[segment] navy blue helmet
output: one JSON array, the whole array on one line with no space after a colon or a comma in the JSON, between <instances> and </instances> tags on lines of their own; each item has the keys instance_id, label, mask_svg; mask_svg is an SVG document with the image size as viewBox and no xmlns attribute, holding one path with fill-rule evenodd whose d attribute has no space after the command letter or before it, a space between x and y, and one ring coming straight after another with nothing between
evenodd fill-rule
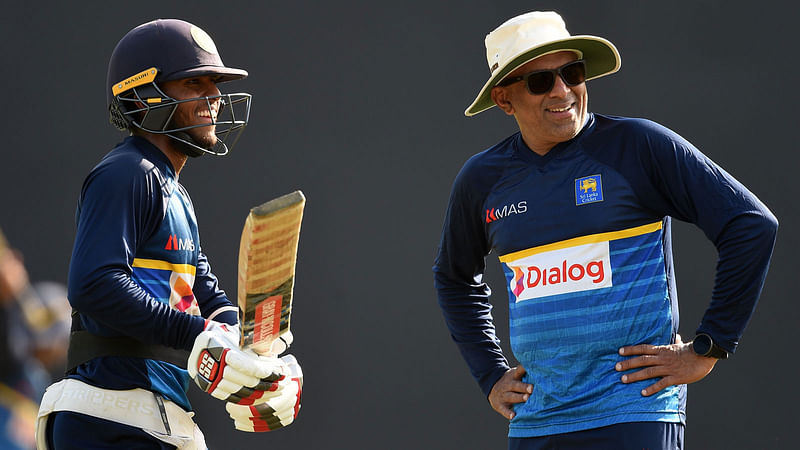
<instances>
[{"instance_id":1,"label":"navy blue helmet","mask_svg":"<svg viewBox=\"0 0 800 450\"><path fill-rule=\"evenodd\" d=\"M175 99L165 94L159 86L162 82L202 76L211 76L216 83L245 78L249 74L244 70L225 66L211 37L199 27L185 21L176 19L159 19L138 26L130 31L119 41L110 58L107 77L107 93L111 123L120 129L132 131L139 129L150 133L165 134L183 144L175 146L191 156L199 156L205 153L224 155L233 147L248 121L251 101L251 95L244 93L222 94L216 96L185 99ZM211 114L212 104L217 102L218 97L220 102L219 110L211 118L215 127L216 143L212 145L195 142L186 130L209 125L205 124L182 126L174 124L172 118L179 104L186 102L205 101Z\"/></svg>"}]
</instances>

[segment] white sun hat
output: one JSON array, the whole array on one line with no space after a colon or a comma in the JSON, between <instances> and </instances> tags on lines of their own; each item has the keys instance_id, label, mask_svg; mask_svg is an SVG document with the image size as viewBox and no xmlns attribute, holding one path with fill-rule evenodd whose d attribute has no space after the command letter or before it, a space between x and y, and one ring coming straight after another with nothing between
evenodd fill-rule
<instances>
[{"instance_id":1,"label":"white sun hat","mask_svg":"<svg viewBox=\"0 0 800 450\"><path fill-rule=\"evenodd\" d=\"M570 35L561 16L554 11L534 11L509 19L486 36L485 43L488 63L491 75L472 104L465 111L465 116L472 116L495 106L490 94L491 89L510 73L530 61L538 57L560 51L571 51L577 54L579 58L585 60L586 70L586 81L619 71L621 62L619 53L614 45L604 38L588 35Z\"/></svg>"}]
</instances>

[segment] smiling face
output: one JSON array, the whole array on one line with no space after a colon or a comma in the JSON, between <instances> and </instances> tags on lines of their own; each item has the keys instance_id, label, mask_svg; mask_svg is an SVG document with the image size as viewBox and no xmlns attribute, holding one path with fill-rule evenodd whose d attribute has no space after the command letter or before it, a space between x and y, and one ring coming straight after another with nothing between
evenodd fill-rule
<instances>
[{"instance_id":1,"label":"smiling face","mask_svg":"<svg viewBox=\"0 0 800 450\"><path fill-rule=\"evenodd\" d=\"M180 103L177 107L170 123L170 128L180 128L204 124L209 125L185 130L196 144L204 148L209 149L213 147L217 141L214 124L221 104L221 99L217 97L206 101L205 99ZM212 76L200 76L192 78L187 78L165 82L160 85L164 93L175 99L180 100L201 97L211 97L221 95Z\"/></svg>"},{"instance_id":2,"label":"smiling face","mask_svg":"<svg viewBox=\"0 0 800 450\"><path fill-rule=\"evenodd\" d=\"M585 82L575 86L567 86L561 77L556 77L553 88L547 93L535 95L529 93L524 82L517 82L504 87L496 86L491 91L492 98L500 109L515 117L525 142L532 150L541 155L545 154L555 145L573 138L579 133L586 119L588 99ZM508 78L520 76L536 70L554 69L579 58L574 52L562 51L537 58L509 73Z\"/></svg>"}]
</instances>

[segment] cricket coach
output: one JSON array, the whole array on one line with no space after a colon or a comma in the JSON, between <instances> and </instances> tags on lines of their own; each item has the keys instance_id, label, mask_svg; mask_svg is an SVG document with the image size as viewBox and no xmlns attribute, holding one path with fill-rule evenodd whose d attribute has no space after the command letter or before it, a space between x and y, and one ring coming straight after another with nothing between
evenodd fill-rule
<instances>
[{"instance_id":1,"label":"cricket coach","mask_svg":"<svg viewBox=\"0 0 800 450\"><path fill-rule=\"evenodd\" d=\"M509 445L510 449L682 449L685 418L686 385L704 378L718 361L732 355L755 308L766 276L777 231L777 219L751 192L675 132L648 120L608 116L588 112L586 81L616 72L621 67L618 50L601 37L569 34L561 17L553 12L531 12L508 20L485 38L490 77L465 113L469 117L495 106L515 118L520 131L468 160L456 178L449 201L434 271L438 298L450 333L494 410L510 420ZM678 303L672 261L670 227L672 218L696 224L717 248L719 257L711 300L693 340L684 344L678 334ZM488 287L482 280L486 256L492 251L499 255L508 287L511 347L520 365L510 369L495 336Z\"/></svg>"},{"instance_id":2,"label":"cricket coach","mask_svg":"<svg viewBox=\"0 0 800 450\"><path fill-rule=\"evenodd\" d=\"M205 450L205 439L193 420L187 393L190 377L206 392L224 402L237 430L270 431L291 423L299 408L302 373L294 357L267 358L239 349L238 309L220 288L200 244L197 221L189 194L177 180L189 157L227 154L248 122L250 94L221 94L217 84L246 78L247 71L225 66L211 37L199 27L179 19L154 20L134 28L119 41L110 59L106 86L111 123L131 134L109 152L85 178L77 208L77 231L68 278L68 298L74 310L67 378L49 387L41 403L37 425L37 447L43 449L147 448Z\"/></svg>"}]
</instances>

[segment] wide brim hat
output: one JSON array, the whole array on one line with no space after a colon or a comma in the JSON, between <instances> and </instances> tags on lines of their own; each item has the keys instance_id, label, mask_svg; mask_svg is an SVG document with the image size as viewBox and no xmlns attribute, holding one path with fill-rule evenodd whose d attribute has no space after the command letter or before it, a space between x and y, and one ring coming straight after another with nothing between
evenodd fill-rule
<instances>
[{"instance_id":1,"label":"wide brim hat","mask_svg":"<svg viewBox=\"0 0 800 450\"><path fill-rule=\"evenodd\" d=\"M510 19L487 35L485 41L488 63L491 75L472 104L465 111L465 116L472 116L495 106L491 96L491 90L510 73L532 60L541 56L561 51L571 51L577 54L579 59L584 59L586 68L586 81L597 78L619 71L621 64L619 52L611 42L603 38L589 35L570 35L561 16L553 11L534 11Z\"/></svg>"}]
</instances>

